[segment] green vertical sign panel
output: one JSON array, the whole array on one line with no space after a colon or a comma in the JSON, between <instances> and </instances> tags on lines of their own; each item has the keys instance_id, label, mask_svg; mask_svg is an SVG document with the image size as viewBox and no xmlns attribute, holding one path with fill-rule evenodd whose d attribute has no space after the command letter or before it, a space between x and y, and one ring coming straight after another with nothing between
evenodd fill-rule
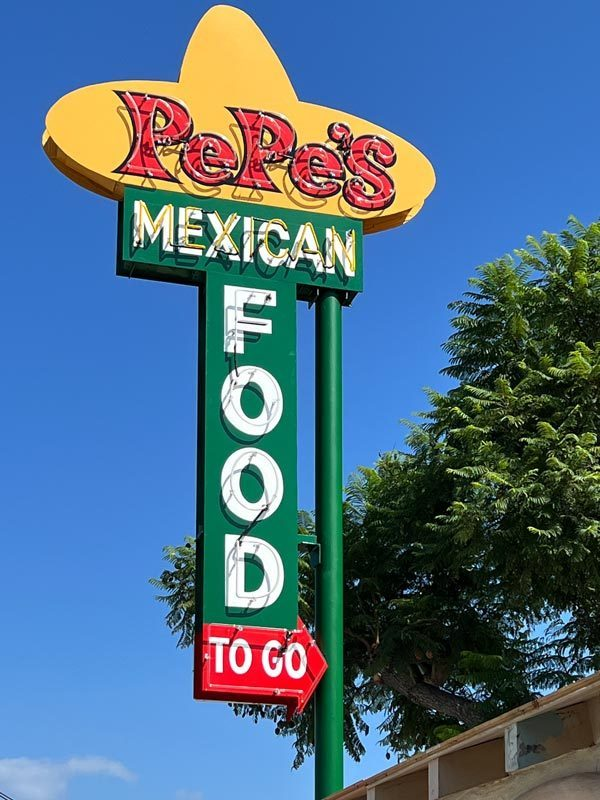
<instances>
[{"instance_id":1,"label":"green vertical sign panel","mask_svg":"<svg viewBox=\"0 0 600 800\"><path fill-rule=\"evenodd\" d=\"M297 621L297 410L296 387L296 286L253 278L209 273L206 278L201 327L203 334L203 361L200 366L202 387L200 424L199 505L199 622L220 623L295 629Z\"/></svg>"}]
</instances>

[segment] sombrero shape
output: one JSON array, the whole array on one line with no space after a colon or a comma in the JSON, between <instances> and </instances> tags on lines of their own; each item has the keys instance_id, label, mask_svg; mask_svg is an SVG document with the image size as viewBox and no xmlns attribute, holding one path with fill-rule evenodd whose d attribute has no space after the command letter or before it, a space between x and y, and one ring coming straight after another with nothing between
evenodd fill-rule
<instances>
[{"instance_id":1,"label":"sombrero shape","mask_svg":"<svg viewBox=\"0 0 600 800\"><path fill-rule=\"evenodd\" d=\"M124 80L88 86L64 95L48 112L43 140L44 149L54 164L71 179L88 189L116 200L122 199L125 186L140 186L241 201L260 202L269 206L348 216L361 219L366 233L402 224L416 214L433 188L435 181L434 171L426 157L404 139L372 123L341 111L299 100L281 62L260 30L247 14L230 6L214 6L200 21L187 47L178 81ZM396 186L394 198L386 208L375 211L364 211L350 205L341 192L329 198L311 198L299 192L290 179L285 162L269 164L266 168L278 192L238 187L233 182L209 187L198 184L180 170L178 148L167 143L156 146L161 161L177 181L168 182L155 177L117 173L132 147L133 127L121 95L126 92L157 95L177 101L188 110L193 120L194 132L214 132L228 139L242 159L243 138L230 108L248 108L281 114L295 128L298 144L328 142L328 127L334 122L346 123L355 137L366 135L384 138L394 147L397 161L386 170Z\"/></svg>"}]
</instances>

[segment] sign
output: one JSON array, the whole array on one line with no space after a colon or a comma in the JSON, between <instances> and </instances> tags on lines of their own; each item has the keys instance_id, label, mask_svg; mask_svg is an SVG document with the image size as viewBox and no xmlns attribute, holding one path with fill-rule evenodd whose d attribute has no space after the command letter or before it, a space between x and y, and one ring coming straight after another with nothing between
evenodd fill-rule
<instances>
[{"instance_id":1,"label":"sign","mask_svg":"<svg viewBox=\"0 0 600 800\"><path fill-rule=\"evenodd\" d=\"M117 273L129 277L140 277L198 285L203 279L203 272L224 273L295 284L299 299L313 299L319 288L341 289L347 303L362 289L362 224L347 218L208 198L202 199L171 192L126 188L121 210L120 239Z\"/></svg>"},{"instance_id":2,"label":"sign","mask_svg":"<svg viewBox=\"0 0 600 800\"><path fill-rule=\"evenodd\" d=\"M294 629L298 614L298 595L296 351L296 298L295 285L212 273L207 273L201 323L203 327L203 362L200 366L200 398L201 409L198 493L204 497L198 520L201 577L199 583L201 620L206 623L239 624Z\"/></svg>"},{"instance_id":3,"label":"sign","mask_svg":"<svg viewBox=\"0 0 600 800\"><path fill-rule=\"evenodd\" d=\"M300 100L274 51L250 17L238 9L218 5L204 15L188 44L178 81L120 80L77 89L58 100L47 114L42 147L57 168L80 185L119 202L118 275L195 285L199 295L197 596L194 697L286 705L290 714L303 709L328 665L298 616L296 299L316 302L316 498L320 562L316 577L318 635L330 665L321 690L315 723L318 796L325 796L340 786L343 736L343 624L341 402L341 310L362 288L362 234L400 225L415 216L434 187L435 175L427 158L400 136L352 114ZM348 64L361 68L353 41L347 41ZM312 48L315 32L307 28L305 47ZM340 74L339 56L330 65Z\"/></svg>"},{"instance_id":4,"label":"sign","mask_svg":"<svg viewBox=\"0 0 600 800\"><path fill-rule=\"evenodd\" d=\"M43 143L46 153L59 169L84 187L121 201L127 187L166 190L184 195L244 202L360 220L366 233L402 224L416 214L435 185L434 172L428 160L407 141L379 126L347 113L299 100L276 54L254 22L242 11L226 6L215 6L202 18L187 47L178 81L122 80L80 88L57 101L47 115ZM332 59L332 69L339 70L338 59Z\"/></svg>"},{"instance_id":5,"label":"sign","mask_svg":"<svg viewBox=\"0 0 600 800\"><path fill-rule=\"evenodd\" d=\"M298 619L294 630L276 630L265 628L206 624L198 634L195 646L195 680L194 695L198 698L262 704L285 704L289 715L303 712L327 666L321 652L302 621Z\"/></svg>"}]
</instances>

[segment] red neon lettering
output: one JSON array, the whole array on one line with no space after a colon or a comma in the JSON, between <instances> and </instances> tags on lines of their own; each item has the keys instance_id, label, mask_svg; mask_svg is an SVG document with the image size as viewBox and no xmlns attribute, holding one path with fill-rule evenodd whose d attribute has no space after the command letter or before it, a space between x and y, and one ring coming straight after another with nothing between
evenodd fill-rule
<instances>
[{"instance_id":1,"label":"red neon lettering","mask_svg":"<svg viewBox=\"0 0 600 800\"><path fill-rule=\"evenodd\" d=\"M221 184L230 180L232 173L238 166L237 156L229 142L225 139L215 134L209 134L201 133L191 138L184 146L180 159L182 168L186 175L200 184L212 186Z\"/></svg>"},{"instance_id":2,"label":"red neon lettering","mask_svg":"<svg viewBox=\"0 0 600 800\"><path fill-rule=\"evenodd\" d=\"M138 92L116 91L128 113L132 126L132 141L128 155L115 172L123 174L172 182L178 179L161 164L162 148L173 145L180 146L179 162L182 172L199 185L216 186L227 183L246 188L280 192L267 171L269 165L289 160L289 176L295 187L304 195L315 198L327 198L336 195L342 189L344 199L354 208L366 211L378 211L386 208L393 203L395 196L394 182L386 170L397 161L393 145L381 136L365 135L354 138L349 126L342 122L334 122L328 126L328 135L334 146L316 143L305 144L296 150L296 132L289 122L276 114L244 108L228 108L240 128L242 139L242 162L237 175L239 160L236 151L227 139L215 133L199 133L192 137L193 121L183 103L168 98ZM346 175L346 168L351 175L342 185Z\"/></svg>"},{"instance_id":3,"label":"red neon lettering","mask_svg":"<svg viewBox=\"0 0 600 800\"><path fill-rule=\"evenodd\" d=\"M318 197L323 198L332 196L339 192L341 187L336 181L343 180L345 174L342 161L336 152L322 145L316 144L307 144L298 149L290 166L290 177L295 186L303 193L311 197Z\"/></svg>"},{"instance_id":4,"label":"red neon lettering","mask_svg":"<svg viewBox=\"0 0 600 800\"><path fill-rule=\"evenodd\" d=\"M129 154L123 163L115 171L124 174L174 181L174 177L168 173L159 160L157 146L179 143L186 140L192 129L192 121L188 112L179 102L163 97L134 92L119 92L115 93L122 99L129 114L133 127L133 138Z\"/></svg>"},{"instance_id":5,"label":"red neon lettering","mask_svg":"<svg viewBox=\"0 0 600 800\"><path fill-rule=\"evenodd\" d=\"M332 123L328 130L329 137L337 143L344 156L345 164L354 177L346 181L343 188L343 194L348 203L358 209L372 211L384 209L394 201L395 189L393 181L383 168L393 166L396 160L396 153L390 142L380 136L361 136L354 139L348 126L343 123Z\"/></svg>"},{"instance_id":6,"label":"red neon lettering","mask_svg":"<svg viewBox=\"0 0 600 800\"><path fill-rule=\"evenodd\" d=\"M240 172L235 182L239 186L272 191L279 191L265 171L265 165L280 162L292 155L296 142L296 133L290 124L283 118L273 114L248 109L228 108L241 128L244 146L244 158Z\"/></svg>"}]
</instances>

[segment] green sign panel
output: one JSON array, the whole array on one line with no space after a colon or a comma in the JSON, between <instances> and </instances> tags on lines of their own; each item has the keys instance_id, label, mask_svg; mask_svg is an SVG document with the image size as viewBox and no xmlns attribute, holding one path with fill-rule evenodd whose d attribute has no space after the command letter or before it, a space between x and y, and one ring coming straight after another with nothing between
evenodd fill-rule
<instances>
[{"instance_id":1,"label":"green sign panel","mask_svg":"<svg viewBox=\"0 0 600 800\"><path fill-rule=\"evenodd\" d=\"M279 284L293 285L298 299L313 299L321 287L341 290L343 301L348 304L357 292L362 291L362 224L356 220L316 213L273 208L263 205L194 197L177 193L127 187L120 208L120 238L116 272L121 275L198 285L204 273L255 278Z\"/></svg>"},{"instance_id":2,"label":"green sign panel","mask_svg":"<svg viewBox=\"0 0 600 800\"><path fill-rule=\"evenodd\" d=\"M243 277L210 270L207 274L201 305L201 331L205 341L200 346L200 405L201 409L198 489L201 502L199 517L199 621L294 629L297 622L298 573L297 503L296 286L291 282L268 281L253 277Z\"/></svg>"}]
</instances>

